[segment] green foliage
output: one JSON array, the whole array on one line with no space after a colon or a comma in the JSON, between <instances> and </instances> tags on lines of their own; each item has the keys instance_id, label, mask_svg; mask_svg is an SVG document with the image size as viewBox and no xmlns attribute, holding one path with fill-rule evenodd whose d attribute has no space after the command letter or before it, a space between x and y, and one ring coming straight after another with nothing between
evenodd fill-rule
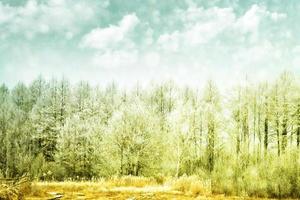
<instances>
[{"instance_id":1,"label":"green foliage","mask_svg":"<svg viewBox=\"0 0 300 200\"><path fill-rule=\"evenodd\" d=\"M90 127L94 125L91 120L83 120L78 116L74 116L74 117L67 119L65 124L60 133L58 140L56 157L56 161L60 163L60 165L66 169L68 177L85 177L90 178L95 175L92 170L92 166L98 165L100 163L94 163L93 157L95 156L95 147L91 141L97 138L96 134ZM99 157L102 155L98 155Z\"/></svg>"},{"instance_id":2,"label":"green foliage","mask_svg":"<svg viewBox=\"0 0 300 200\"><path fill-rule=\"evenodd\" d=\"M263 161L242 167L240 159L230 159L224 160L218 163L211 177L213 186L212 187L214 193L224 193L230 195L241 195L261 197L299 197L299 175L300 171L299 162L299 154L291 152L291 155L284 155L280 157L270 156L266 157Z\"/></svg>"},{"instance_id":3,"label":"green foliage","mask_svg":"<svg viewBox=\"0 0 300 200\"><path fill-rule=\"evenodd\" d=\"M135 108L124 106L125 108L119 112L114 115L109 123L112 144L116 149L115 155L120 164L119 170L119 174L124 175L150 175L155 173L160 167L160 159L162 155L161 146L162 148L162 143L161 139L164 137L158 135L159 131L158 127L155 125L157 124L156 119L153 119L150 113L142 107L135 107Z\"/></svg>"},{"instance_id":4,"label":"green foliage","mask_svg":"<svg viewBox=\"0 0 300 200\"><path fill-rule=\"evenodd\" d=\"M203 92L189 88L180 88L171 82L144 89L138 85L131 90L119 90L114 83L105 88L91 86L86 82L81 82L75 86L64 79L47 81L40 77L28 86L19 82L14 88L10 89L4 85L0 86L0 175L7 178L20 176L27 173L34 179L46 180L89 179L129 175L154 177L157 182L165 182L165 176L178 177L178 190L188 191L192 194L206 193L205 187L215 193L230 195L269 197L300 197L299 149L300 145L300 85L291 74L285 73L273 83L246 84L237 86L226 95L221 95L212 81L208 82Z\"/></svg>"}]
</instances>

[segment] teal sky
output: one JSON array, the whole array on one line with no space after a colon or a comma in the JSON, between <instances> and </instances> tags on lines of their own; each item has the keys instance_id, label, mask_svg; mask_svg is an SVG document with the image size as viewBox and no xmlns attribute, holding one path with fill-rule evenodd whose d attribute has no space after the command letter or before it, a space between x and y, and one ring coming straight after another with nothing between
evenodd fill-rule
<instances>
[{"instance_id":1,"label":"teal sky","mask_svg":"<svg viewBox=\"0 0 300 200\"><path fill-rule=\"evenodd\" d=\"M0 0L0 81L12 86L19 81L28 83L41 74L48 79L52 77L67 77L72 83L81 80L88 80L92 83L103 84L114 81L125 88L136 83L146 84L152 81L162 81L170 79L182 84L199 85L209 78L213 78L221 86L233 84L242 80L246 77L252 81L272 79L285 69L300 74L300 0L294 0L126 0Z\"/></svg>"}]
</instances>

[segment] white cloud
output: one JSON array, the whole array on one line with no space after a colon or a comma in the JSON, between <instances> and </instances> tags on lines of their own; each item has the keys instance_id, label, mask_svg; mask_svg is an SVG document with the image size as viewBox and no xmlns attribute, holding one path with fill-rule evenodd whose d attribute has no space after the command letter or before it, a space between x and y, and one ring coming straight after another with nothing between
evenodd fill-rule
<instances>
[{"instance_id":1,"label":"white cloud","mask_svg":"<svg viewBox=\"0 0 300 200\"><path fill-rule=\"evenodd\" d=\"M250 32L254 33L258 31L259 26L261 23L265 18L269 18L274 21L277 21L286 17L286 14L281 13L273 12L268 11L265 7L261 7L255 4L243 15L243 16L238 19L235 25L235 28L239 29L244 33Z\"/></svg>"},{"instance_id":2,"label":"white cloud","mask_svg":"<svg viewBox=\"0 0 300 200\"><path fill-rule=\"evenodd\" d=\"M269 14L271 15L270 16L272 20L277 21L285 18L288 16L284 13L281 13L273 12Z\"/></svg>"},{"instance_id":3,"label":"white cloud","mask_svg":"<svg viewBox=\"0 0 300 200\"><path fill-rule=\"evenodd\" d=\"M30 38L31 38L38 34L45 34L50 32L61 33L65 34L68 32L75 34L80 31L82 25L89 22L95 18L96 12L96 8L94 4L87 1L83 1L81 0L76 2L67 0L50 0L45 3L39 3L35 0L28 0L26 4L22 6L15 7L4 4L0 2L0 34L2 37L6 37L12 34L22 34Z\"/></svg>"},{"instance_id":4,"label":"white cloud","mask_svg":"<svg viewBox=\"0 0 300 200\"><path fill-rule=\"evenodd\" d=\"M0 25L8 22L15 16L15 13L13 12L13 8L12 8L9 6L3 5L2 1L1 3L0 1Z\"/></svg>"},{"instance_id":5,"label":"white cloud","mask_svg":"<svg viewBox=\"0 0 300 200\"><path fill-rule=\"evenodd\" d=\"M160 45L163 49L171 51L177 51L179 48L180 39L181 35L182 34L177 31L174 32L170 34L162 34L158 39L158 45Z\"/></svg>"},{"instance_id":6,"label":"white cloud","mask_svg":"<svg viewBox=\"0 0 300 200\"><path fill-rule=\"evenodd\" d=\"M83 37L83 38L80 45L82 47L92 48L100 50L104 50L107 48L112 48L117 46L121 43L131 43L126 38L128 34L129 33L134 29L139 22L139 20L135 14L130 14L125 16L124 16L117 26L116 25L112 25L106 28L98 28L94 29Z\"/></svg>"},{"instance_id":7,"label":"white cloud","mask_svg":"<svg viewBox=\"0 0 300 200\"><path fill-rule=\"evenodd\" d=\"M184 26L182 30L176 30L173 32L163 34L158 38L157 43L162 49L169 51L176 51L183 48L197 47L203 44L206 44L215 39L220 35L227 32L231 32L239 36L243 37L243 34L248 33L257 34L257 33L262 21L267 19L275 22L286 17L285 14L268 11L265 7L261 7L255 4L243 15L237 18L237 16L232 8L222 8L214 7L206 9L192 6L186 10L176 10L176 19L182 20Z\"/></svg>"},{"instance_id":8,"label":"white cloud","mask_svg":"<svg viewBox=\"0 0 300 200\"><path fill-rule=\"evenodd\" d=\"M241 74L248 74L250 78L257 81L262 80L267 80L271 73L280 73L284 68L286 63L281 62L285 58L280 47L277 46L268 41L265 41L258 44L252 46L246 47L242 47L238 50L235 53L232 57L232 70Z\"/></svg>"},{"instance_id":9,"label":"white cloud","mask_svg":"<svg viewBox=\"0 0 300 200\"><path fill-rule=\"evenodd\" d=\"M148 28L145 34L145 38L144 42L146 46L148 46L152 44L153 42L153 30L150 28Z\"/></svg>"},{"instance_id":10,"label":"white cloud","mask_svg":"<svg viewBox=\"0 0 300 200\"><path fill-rule=\"evenodd\" d=\"M92 63L94 66L106 69L111 69L123 67L131 67L136 66L136 64L138 60L138 55L137 51L127 52L129 51L118 50L120 51L107 51L104 53L97 53L93 56Z\"/></svg>"},{"instance_id":11,"label":"white cloud","mask_svg":"<svg viewBox=\"0 0 300 200\"><path fill-rule=\"evenodd\" d=\"M184 28L182 31L176 31L172 33L166 33L161 35L158 39L158 43L162 48L166 50L177 51L181 45L191 47L196 46L207 43L233 24L235 19L235 15L232 9L228 8L211 8L207 9L192 7L186 10L178 12L179 18L183 20Z\"/></svg>"},{"instance_id":12,"label":"white cloud","mask_svg":"<svg viewBox=\"0 0 300 200\"><path fill-rule=\"evenodd\" d=\"M240 29L243 33L252 32L256 32L261 21L262 17L266 11L265 8L262 8L256 5L253 5L244 15L237 20L236 25L235 23L236 28Z\"/></svg>"},{"instance_id":13,"label":"white cloud","mask_svg":"<svg viewBox=\"0 0 300 200\"><path fill-rule=\"evenodd\" d=\"M120 21L119 26L122 31L126 33L130 31L135 28L135 27L139 22L139 20L135 14L130 14L125 16L124 16L122 20Z\"/></svg>"},{"instance_id":14,"label":"white cloud","mask_svg":"<svg viewBox=\"0 0 300 200\"><path fill-rule=\"evenodd\" d=\"M213 8L208 10L204 13L202 17L207 18L207 20L198 22L197 23L192 25L188 25L184 34L184 39L190 46L193 45L203 44L208 42L212 39L216 37L217 35L225 30L229 27L234 23L235 17L234 13L233 13L232 9L224 8Z\"/></svg>"},{"instance_id":15,"label":"white cloud","mask_svg":"<svg viewBox=\"0 0 300 200\"><path fill-rule=\"evenodd\" d=\"M291 68L295 70L295 71L299 71L300 73L300 57L299 59L300 51L300 45L298 45L294 47L291 52Z\"/></svg>"},{"instance_id":16,"label":"white cloud","mask_svg":"<svg viewBox=\"0 0 300 200\"><path fill-rule=\"evenodd\" d=\"M119 21L117 25L111 25L105 28L96 28L91 31L83 37L80 43L80 47L85 48L89 48L97 50L93 53L91 63L94 67L102 69L119 69L136 66L138 61L138 52L135 48L135 44L129 37L130 34L140 22L135 13L126 15Z\"/></svg>"},{"instance_id":17,"label":"white cloud","mask_svg":"<svg viewBox=\"0 0 300 200\"><path fill-rule=\"evenodd\" d=\"M152 19L138 18L134 13L126 15L117 22L108 26L95 28L82 37L79 43L80 49L72 48L51 49L51 47L44 47L44 49L33 48L25 41L24 45L29 49L27 54L18 46L14 47L21 50L17 53L9 52L3 62L10 63L5 65L3 72L0 76L6 79L31 80L41 73L50 76L66 75L73 81L84 79L100 83L116 80L121 85L150 82L151 80L160 81L172 79L183 85L187 84L199 87L209 78L215 79L223 88L245 77L245 73L250 74L255 78L262 77L266 78L273 69L278 69L286 58L282 54L285 50L270 37L266 26L273 25L286 17L285 14L270 11L264 7L256 5L251 6L245 13L239 15L231 8L220 8L216 7L202 8L191 3L189 8L185 10L177 10L171 15L174 20L165 20L160 12L155 10ZM19 7L8 6L0 2L0 39L4 34L22 34L29 38L33 38L39 34L58 33L60 37L68 39L77 38L79 29L87 23L95 19L96 9L89 2L94 1L80 0L50 0L44 4L34 0L29 0L26 5ZM294 51L290 61L298 70L300 62L296 55L300 53L299 48ZM292 30L285 30L281 33L286 33L286 38L290 39L294 36ZM135 42L133 38L142 28L144 31ZM163 30L168 30L170 24L173 29L158 35ZM12 44L3 44L3 49ZM251 38L254 34L256 39L252 42ZM265 34L259 34L266 30ZM9 60L8 57L15 57Z\"/></svg>"}]
</instances>

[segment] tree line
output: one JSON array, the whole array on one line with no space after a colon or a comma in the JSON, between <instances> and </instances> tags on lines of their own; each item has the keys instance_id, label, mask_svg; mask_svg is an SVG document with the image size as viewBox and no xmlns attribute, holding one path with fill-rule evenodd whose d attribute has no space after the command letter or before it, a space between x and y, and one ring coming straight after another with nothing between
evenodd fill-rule
<instances>
[{"instance_id":1,"label":"tree line","mask_svg":"<svg viewBox=\"0 0 300 200\"><path fill-rule=\"evenodd\" d=\"M300 188L299 167L300 129L300 86L298 78L289 72L284 72L275 81L239 84L221 93L213 81L208 81L203 89L180 87L171 81L160 84L152 84L145 88L137 84L132 90L120 90L114 82L105 87L91 86L88 82L82 81L76 84L70 84L64 77L60 80L54 79L47 81L41 76L28 85L20 82L10 89L4 83L0 88L0 177L15 177L27 173L33 178L45 180L50 179L63 180L69 178L77 179L82 178L107 177L115 175L154 176L177 176L198 174L199 176L212 178L216 184L221 185L227 170L232 169L230 180L238 181L246 169L254 168L263 171L268 163L273 163L276 170L279 165L284 168L292 166L296 173L287 179L290 184Z\"/></svg>"}]
</instances>

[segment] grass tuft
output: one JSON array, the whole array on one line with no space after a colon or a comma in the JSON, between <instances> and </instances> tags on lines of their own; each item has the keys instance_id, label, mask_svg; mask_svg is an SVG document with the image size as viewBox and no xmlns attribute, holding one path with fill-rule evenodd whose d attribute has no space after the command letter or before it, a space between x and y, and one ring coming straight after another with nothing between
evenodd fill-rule
<instances>
[{"instance_id":1,"label":"grass tuft","mask_svg":"<svg viewBox=\"0 0 300 200\"><path fill-rule=\"evenodd\" d=\"M142 187L154 185L157 185L157 182L155 178L151 178L132 176L126 176L122 177L114 177L107 180L107 184L110 186L119 187L126 187L130 186L135 187Z\"/></svg>"},{"instance_id":2,"label":"grass tuft","mask_svg":"<svg viewBox=\"0 0 300 200\"><path fill-rule=\"evenodd\" d=\"M207 195L211 194L210 182L202 180L201 180L196 176L192 176L186 177L188 176L182 176L182 177L172 180L172 184L171 182L172 187L174 190L189 194L196 196L201 195Z\"/></svg>"}]
</instances>

